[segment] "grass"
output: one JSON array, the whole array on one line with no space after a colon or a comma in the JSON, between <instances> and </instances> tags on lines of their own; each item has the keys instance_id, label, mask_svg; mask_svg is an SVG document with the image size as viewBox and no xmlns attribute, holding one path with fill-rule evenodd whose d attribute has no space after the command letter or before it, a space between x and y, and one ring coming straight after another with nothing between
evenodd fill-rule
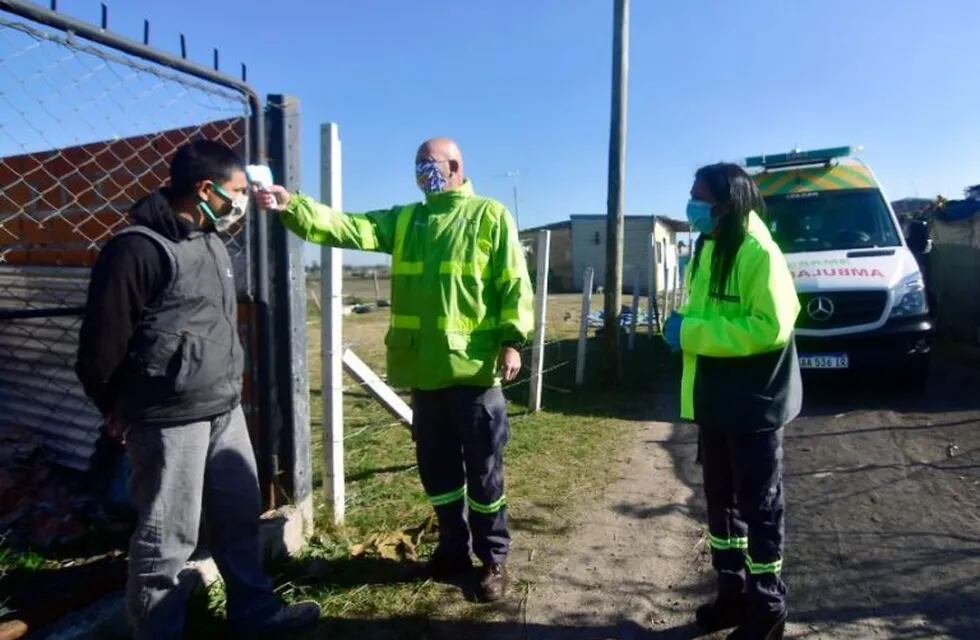
<instances>
[{"instance_id":1,"label":"grass","mask_svg":"<svg viewBox=\"0 0 980 640\"><path fill-rule=\"evenodd\" d=\"M319 315L314 307L309 322L316 506L318 532L301 563L279 567L279 580L289 598L313 598L321 603L327 616L334 618L383 618L442 615L477 618L488 614L480 607L462 603L457 587L408 580L405 563L374 557L351 558L350 547L375 534L397 531L422 524L432 513L419 483L410 433L349 379L344 397L347 516L343 527L333 526L321 492L322 472ZM571 394L581 298L577 295L559 295L549 298L547 368L563 362L567 365L545 375L544 411L526 414L527 384L509 388L511 439L506 456L509 509L516 550L526 552L555 545L567 532L582 505L597 496L615 475L609 460L634 432L644 410L642 399L629 390L601 396L591 391ZM368 314L344 317L344 342L377 371L384 371L383 337L389 321L387 308ZM345 282L345 293L365 299L375 298L371 280ZM422 557L430 551L435 539L427 536L419 550ZM308 565L322 567L317 576L309 576ZM387 296L387 281L382 281L382 296Z\"/></svg>"},{"instance_id":2,"label":"grass","mask_svg":"<svg viewBox=\"0 0 980 640\"><path fill-rule=\"evenodd\" d=\"M49 562L44 556L32 551L19 551L11 548L6 542L6 534L0 534L0 584L3 584L4 579L8 573L19 571L34 571L42 568ZM9 600L5 589L0 595L0 621L14 613L14 610L8 607Z\"/></svg>"},{"instance_id":3,"label":"grass","mask_svg":"<svg viewBox=\"0 0 980 640\"><path fill-rule=\"evenodd\" d=\"M34 571L43 568L49 563L49 559L39 553L32 551L20 551L12 549L4 543L3 537L0 537L0 577L9 572L21 570Z\"/></svg>"},{"instance_id":4,"label":"grass","mask_svg":"<svg viewBox=\"0 0 980 640\"><path fill-rule=\"evenodd\" d=\"M344 412L347 515L343 526L335 527L323 498L320 320L316 305L311 305L308 325L315 498L317 533L300 558L270 567L279 593L289 601L312 599L320 603L330 623L310 636L358 637L358 620L397 619L407 626L429 618L481 620L502 614L500 608L469 604L457 587L412 579L412 562L373 555L352 556L351 547L376 535L396 532L425 524L432 513L419 482L410 432L350 380L345 379ZM615 478L616 468L609 462L654 412L650 394L638 393L658 383L647 375L657 342L638 335L638 349L627 359L627 383L616 391L600 391L595 372L598 353L590 353L590 375L585 389L574 388L575 341L578 334L581 299L579 295L557 295L549 297L546 370L560 363L567 363L545 375L544 411L527 414L527 383L507 388L512 433L506 456L507 491L514 550L524 563L532 556L539 568L547 569L551 550L559 546L580 513ZM344 342L379 373L384 371L384 334L388 326L389 312L383 308L371 313L344 317ZM224 592L219 585L195 596L188 625L200 638L216 631L224 609ZM375 299L372 280L346 280L344 293L367 300ZM421 560L431 551L436 536L425 535L417 551ZM398 628L391 637L420 637L421 628ZM528 588L518 568L514 592ZM381 296L388 296L388 281L381 280ZM594 296L594 309L601 305L601 296Z\"/></svg>"},{"instance_id":5,"label":"grass","mask_svg":"<svg viewBox=\"0 0 980 640\"><path fill-rule=\"evenodd\" d=\"M323 500L321 371L319 310L311 303L308 326L317 533L300 559L281 562L270 567L279 593L288 600L314 599L320 603L327 617L335 620L444 617L484 619L499 610L466 603L457 587L413 580L409 574L410 562L367 555L353 558L350 547L375 535L395 532L425 524L432 513L418 479L411 434L350 379L345 379L344 411L347 517L344 526L336 527ZM638 394L636 384L599 394L595 373L596 353L590 353L590 379L584 389L574 391L574 366L581 300L577 293L549 297L545 368L564 365L545 374L544 411L527 414L527 381L507 389L512 434L506 456L508 503L515 552L526 558L539 551L537 563L548 562L548 549L557 546L573 525L577 514L614 479L616 470L609 462L651 412L646 395ZM344 317L344 342L379 373L384 372L384 336L389 320L388 308L371 313ZM226 602L224 590L220 583L192 597L188 620L188 637L210 637L220 632ZM42 568L47 559L36 553L12 551L0 542L0 577L5 571ZM345 294L366 301L376 297L371 279L345 281ZM642 370L652 341L641 335L629 366ZM425 535L417 551L423 560L435 545L435 535ZM381 297L389 296L389 281L381 280ZM601 296L593 296L593 311L601 306ZM644 382L644 378L631 372L626 379ZM515 591L523 588L519 572Z\"/></svg>"}]
</instances>

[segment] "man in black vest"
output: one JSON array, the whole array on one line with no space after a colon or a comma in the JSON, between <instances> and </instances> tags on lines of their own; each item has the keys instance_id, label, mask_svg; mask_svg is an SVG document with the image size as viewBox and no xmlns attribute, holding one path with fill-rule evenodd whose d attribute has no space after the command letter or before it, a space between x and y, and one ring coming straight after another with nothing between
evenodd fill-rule
<instances>
[{"instance_id":1,"label":"man in black vest","mask_svg":"<svg viewBox=\"0 0 980 640\"><path fill-rule=\"evenodd\" d=\"M237 634L264 635L315 626L321 612L315 602L286 606L275 594L261 566L258 532L260 501L255 461L240 403L244 357L237 330L237 301L231 260L217 232L227 230L243 217L248 204L248 185L241 160L230 149L216 142L201 140L178 149L170 169L170 186L139 200L130 212L131 224L104 247L93 270L76 369L85 390L105 416L110 433L124 438L133 468L131 489L139 520L130 544L127 607L135 639L180 638L188 595L177 577L197 545L200 522L203 517L209 534L209 548L225 582L229 622Z\"/></svg>"}]
</instances>

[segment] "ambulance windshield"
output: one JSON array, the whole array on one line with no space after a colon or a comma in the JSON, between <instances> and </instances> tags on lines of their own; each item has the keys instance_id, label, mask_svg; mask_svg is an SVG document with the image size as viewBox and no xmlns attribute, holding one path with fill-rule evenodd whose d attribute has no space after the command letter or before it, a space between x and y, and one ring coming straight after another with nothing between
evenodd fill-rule
<instances>
[{"instance_id":1,"label":"ambulance windshield","mask_svg":"<svg viewBox=\"0 0 980 640\"><path fill-rule=\"evenodd\" d=\"M876 189L856 189L852 190L820 191L766 197L769 227L775 240L785 253L889 247L901 246L900 238L880 192Z\"/></svg>"}]
</instances>

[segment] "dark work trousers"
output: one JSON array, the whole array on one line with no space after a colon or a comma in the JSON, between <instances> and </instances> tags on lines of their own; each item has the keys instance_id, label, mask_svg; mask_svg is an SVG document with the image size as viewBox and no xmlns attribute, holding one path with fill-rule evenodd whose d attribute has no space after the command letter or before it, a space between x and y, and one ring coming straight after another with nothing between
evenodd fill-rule
<instances>
[{"instance_id":1,"label":"dark work trousers","mask_svg":"<svg viewBox=\"0 0 980 640\"><path fill-rule=\"evenodd\" d=\"M510 541L508 529L504 488L503 454L509 432L505 398L500 388L458 386L434 391L413 391L413 433L422 485L435 509L439 524L440 538L437 553L468 557L470 534L474 553L483 564L503 563L507 557Z\"/></svg>"},{"instance_id":2,"label":"dark work trousers","mask_svg":"<svg viewBox=\"0 0 980 640\"><path fill-rule=\"evenodd\" d=\"M783 467L782 428L773 431L749 433L734 433L701 425L699 431L704 487L708 513L709 539L714 567L718 573L719 596L747 594L750 616L785 612L787 591L781 577L784 525Z\"/></svg>"}]
</instances>

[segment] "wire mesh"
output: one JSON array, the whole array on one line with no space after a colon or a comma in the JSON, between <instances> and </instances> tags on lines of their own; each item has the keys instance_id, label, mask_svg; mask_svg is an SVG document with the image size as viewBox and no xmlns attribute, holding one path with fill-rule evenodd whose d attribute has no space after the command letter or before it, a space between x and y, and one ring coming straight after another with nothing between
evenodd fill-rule
<instances>
[{"instance_id":1,"label":"wire mesh","mask_svg":"<svg viewBox=\"0 0 980 640\"><path fill-rule=\"evenodd\" d=\"M73 372L78 335L91 267L104 243L127 224L127 212L134 202L167 183L171 154L184 143L203 137L219 141L247 156L250 109L244 96L177 71L12 15L0 13L0 410L0 423L45 433L45 444L59 462L78 468L86 468L102 419L86 400ZM241 294L251 293L248 229L244 226L226 239Z\"/></svg>"}]
</instances>

